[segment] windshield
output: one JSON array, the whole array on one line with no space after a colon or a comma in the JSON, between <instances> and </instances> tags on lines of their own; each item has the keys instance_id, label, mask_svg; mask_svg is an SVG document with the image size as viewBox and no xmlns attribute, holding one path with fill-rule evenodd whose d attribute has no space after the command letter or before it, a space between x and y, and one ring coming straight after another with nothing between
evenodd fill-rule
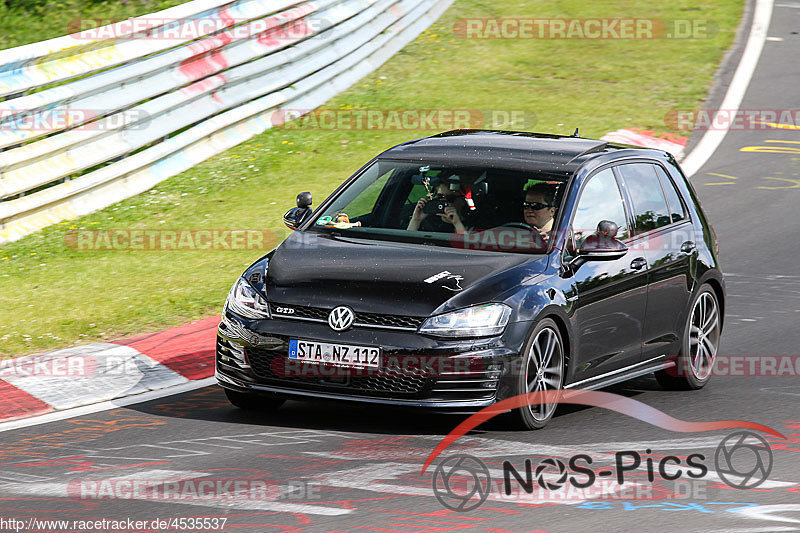
<instances>
[{"instance_id":1,"label":"windshield","mask_svg":"<svg viewBox=\"0 0 800 533\"><path fill-rule=\"evenodd\" d=\"M566 180L530 171L511 170L476 166L453 166L384 160L376 160L323 211L314 215L313 231L334 232L344 235L391 241L413 242L458 248L527 253L541 253L547 249L554 230L553 225L564 192Z\"/></svg>"}]
</instances>

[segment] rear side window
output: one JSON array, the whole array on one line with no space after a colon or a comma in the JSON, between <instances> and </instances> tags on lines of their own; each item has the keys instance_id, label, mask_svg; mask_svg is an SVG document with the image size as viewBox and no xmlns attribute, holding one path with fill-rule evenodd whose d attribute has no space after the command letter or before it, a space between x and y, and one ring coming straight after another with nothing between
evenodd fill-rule
<instances>
[{"instance_id":1,"label":"rear side window","mask_svg":"<svg viewBox=\"0 0 800 533\"><path fill-rule=\"evenodd\" d=\"M621 165L617 167L623 177L632 201L635 221L635 230L639 233L650 231L671 224L671 217L661 185L653 164L645 163L633 163Z\"/></svg>"},{"instance_id":2,"label":"rear side window","mask_svg":"<svg viewBox=\"0 0 800 533\"><path fill-rule=\"evenodd\" d=\"M663 189L666 195L668 205L671 216L672 223L688 219L687 218L686 211L678 193L672 181L661 166L655 165L656 172L660 178Z\"/></svg>"},{"instance_id":3,"label":"rear side window","mask_svg":"<svg viewBox=\"0 0 800 533\"><path fill-rule=\"evenodd\" d=\"M623 200L616 179L611 169L607 168L592 176L586 184L578 201L573 221L572 228L576 247L579 248L585 238L595 233L599 222L606 220L615 222L618 226L617 238L621 240L629 238Z\"/></svg>"}]
</instances>

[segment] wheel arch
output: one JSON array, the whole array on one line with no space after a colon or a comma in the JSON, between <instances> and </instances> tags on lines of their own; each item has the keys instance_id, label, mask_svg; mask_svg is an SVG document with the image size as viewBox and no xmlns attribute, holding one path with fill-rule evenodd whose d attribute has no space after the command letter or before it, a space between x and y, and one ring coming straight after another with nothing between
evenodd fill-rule
<instances>
[{"instance_id":1,"label":"wheel arch","mask_svg":"<svg viewBox=\"0 0 800 533\"><path fill-rule=\"evenodd\" d=\"M704 285L709 285L716 295L720 308L720 331L724 330L726 304L725 299L725 289L722 281L715 276L711 275L707 275L698 285L698 290Z\"/></svg>"},{"instance_id":2,"label":"wheel arch","mask_svg":"<svg viewBox=\"0 0 800 533\"><path fill-rule=\"evenodd\" d=\"M548 318L554 322L559 330L564 346L564 356L565 366L564 373L565 381L569 373L574 344L570 322L562 309L554 304L543 309L537 317L533 324L534 329L541 320Z\"/></svg>"}]
</instances>

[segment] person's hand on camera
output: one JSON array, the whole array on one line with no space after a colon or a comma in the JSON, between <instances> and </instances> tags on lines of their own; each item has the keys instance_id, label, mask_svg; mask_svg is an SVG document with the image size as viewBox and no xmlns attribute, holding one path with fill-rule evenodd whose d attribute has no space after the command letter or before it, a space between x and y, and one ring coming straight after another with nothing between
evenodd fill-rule
<instances>
[{"instance_id":1,"label":"person's hand on camera","mask_svg":"<svg viewBox=\"0 0 800 533\"><path fill-rule=\"evenodd\" d=\"M444 214L438 214L443 220L453 225L455 229L456 233L465 233L465 228L459 216L457 209L451 205L448 205L444 210Z\"/></svg>"},{"instance_id":2,"label":"person's hand on camera","mask_svg":"<svg viewBox=\"0 0 800 533\"><path fill-rule=\"evenodd\" d=\"M412 221L420 222L426 218L427 218L428 214L423 211L426 204L428 203L429 199L423 196L417 203L414 210L412 217Z\"/></svg>"},{"instance_id":3,"label":"person's hand on camera","mask_svg":"<svg viewBox=\"0 0 800 533\"><path fill-rule=\"evenodd\" d=\"M417 202L407 229L415 231L418 230L421 223L424 219L428 217L428 214L423 211L424 207L428 203L429 199L424 197Z\"/></svg>"}]
</instances>

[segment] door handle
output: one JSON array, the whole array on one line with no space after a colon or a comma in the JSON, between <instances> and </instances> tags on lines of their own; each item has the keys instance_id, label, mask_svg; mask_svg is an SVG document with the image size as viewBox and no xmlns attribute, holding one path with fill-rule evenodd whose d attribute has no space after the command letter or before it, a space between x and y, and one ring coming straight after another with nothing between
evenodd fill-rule
<instances>
[{"instance_id":1,"label":"door handle","mask_svg":"<svg viewBox=\"0 0 800 533\"><path fill-rule=\"evenodd\" d=\"M681 244L680 251L687 254L688 254L692 253L696 248L696 244L692 241L687 241Z\"/></svg>"},{"instance_id":2,"label":"door handle","mask_svg":"<svg viewBox=\"0 0 800 533\"><path fill-rule=\"evenodd\" d=\"M632 261L630 265L631 269L635 270L639 270L643 268L647 265L647 262L645 258L641 257L640 257L633 260Z\"/></svg>"}]
</instances>

